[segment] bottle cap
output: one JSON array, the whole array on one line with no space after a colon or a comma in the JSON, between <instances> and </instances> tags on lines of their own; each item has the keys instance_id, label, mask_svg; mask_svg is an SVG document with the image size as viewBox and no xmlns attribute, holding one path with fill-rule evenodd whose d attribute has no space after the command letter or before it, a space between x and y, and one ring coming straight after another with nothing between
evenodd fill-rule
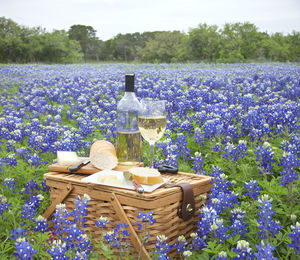
<instances>
[{"instance_id":1,"label":"bottle cap","mask_svg":"<svg viewBox=\"0 0 300 260\"><path fill-rule=\"evenodd\" d=\"M126 74L125 77L125 92L134 92L134 79L135 75L133 74Z\"/></svg>"}]
</instances>

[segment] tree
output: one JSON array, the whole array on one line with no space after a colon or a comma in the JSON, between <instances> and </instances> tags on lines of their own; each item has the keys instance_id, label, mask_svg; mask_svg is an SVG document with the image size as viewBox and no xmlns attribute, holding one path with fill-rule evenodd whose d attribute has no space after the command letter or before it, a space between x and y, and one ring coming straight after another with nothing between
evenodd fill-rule
<instances>
[{"instance_id":1,"label":"tree","mask_svg":"<svg viewBox=\"0 0 300 260\"><path fill-rule=\"evenodd\" d=\"M0 62L13 62L17 63L30 62L52 62L50 63L58 62L65 63L78 62L82 61L82 56L80 53L80 46L78 42L70 40L66 32L64 31L55 31L52 33L46 33L45 30L39 27L29 28L19 25L11 20L4 17L0 17Z\"/></svg>"},{"instance_id":2,"label":"tree","mask_svg":"<svg viewBox=\"0 0 300 260\"><path fill-rule=\"evenodd\" d=\"M78 25L75 25L71 26L68 32L70 40L75 40L79 42L83 53L84 55L84 59L85 63L90 56L94 56L97 43L96 31L92 26Z\"/></svg>"},{"instance_id":3,"label":"tree","mask_svg":"<svg viewBox=\"0 0 300 260\"><path fill-rule=\"evenodd\" d=\"M190 30L189 35L187 42L188 51L190 59L194 60L198 60L213 61L219 58L220 44L220 36L218 32L218 27L215 25L209 26L205 23L200 25L196 28Z\"/></svg>"},{"instance_id":4,"label":"tree","mask_svg":"<svg viewBox=\"0 0 300 260\"><path fill-rule=\"evenodd\" d=\"M146 43L145 48L138 48L138 53L143 61L158 62L171 62L176 60L180 53L181 45L184 41L185 35L178 31L168 32L170 31L162 31L164 32L159 32L155 34L154 38L150 38Z\"/></svg>"}]
</instances>

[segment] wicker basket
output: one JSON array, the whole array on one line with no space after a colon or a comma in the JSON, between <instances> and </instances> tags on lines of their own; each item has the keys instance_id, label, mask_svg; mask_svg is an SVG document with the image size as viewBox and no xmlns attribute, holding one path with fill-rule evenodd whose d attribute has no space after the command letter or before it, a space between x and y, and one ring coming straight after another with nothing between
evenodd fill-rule
<instances>
[{"instance_id":1,"label":"wicker basket","mask_svg":"<svg viewBox=\"0 0 300 260\"><path fill-rule=\"evenodd\" d=\"M182 197L182 192L180 187L167 188L163 186L150 193L139 194L135 191L94 184L88 184L81 181L87 175L53 172L44 174L47 184L50 188L51 205L43 216L49 218L58 203L62 203L66 204L68 210L72 210L74 206L73 200L76 200L78 195L88 194L91 198L88 204L87 230L100 237L101 230L95 226L95 222L101 216L106 217L111 221L106 228L105 232L115 228L117 223L123 222L129 224L130 242L138 252L142 246L138 235L142 235L142 231L138 230L137 217L139 211L146 212L153 211L153 216L156 220L155 225L148 225L148 229L150 233L150 240L142 249L142 255L143 259L150 259L149 254L155 250L155 244L157 235L164 235L168 237L167 242L171 245L175 244L179 235L183 235L188 239L191 232L195 230L199 216L199 210L202 206L204 202L199 195L208 193L211 188L211 177L187 173L169 174L162 175L169 179L169 183L175 184L182 183L190 183L193 188L196 211L193 217L189 220L185 221L176 214ZM171 256L175 253L171 251Z\"/></svg>"}]
</instances>

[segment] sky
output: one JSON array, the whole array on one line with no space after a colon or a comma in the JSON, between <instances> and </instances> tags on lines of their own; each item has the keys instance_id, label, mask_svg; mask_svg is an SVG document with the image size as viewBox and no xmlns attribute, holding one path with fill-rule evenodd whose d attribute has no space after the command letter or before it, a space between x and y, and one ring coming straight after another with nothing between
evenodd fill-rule
<instances>
[{"instance_id":1,"label":"sky","mask_svg":"<svg viewBox=\"0 0 300 260\"><path fill-rule=\"evenodd\" d=\"M102 40L108 40L119 34L150 31L168 30L169 31L178 30L187 33L192 29L203 23L210 25L216 25L221 29L225 23L244 22L249 22L255 24L259 31L271 33L280 32L285 34L292 33L293 30L300 32L300 0L122 0L6 0L0 0L0 15L11 19L21 25L31 27L35 27L39 26L51 33L54 29L63 30L68 30L72 25L77 24L92 26L97 32L98 38Z\"/></svg>"}]
</instances>

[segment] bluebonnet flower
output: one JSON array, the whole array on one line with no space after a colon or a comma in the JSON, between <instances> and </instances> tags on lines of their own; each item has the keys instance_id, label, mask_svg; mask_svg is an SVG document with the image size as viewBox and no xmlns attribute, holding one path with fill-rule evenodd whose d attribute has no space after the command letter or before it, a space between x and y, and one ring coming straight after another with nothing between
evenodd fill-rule
<instances>
[{"instance_id":1,"label":"bluebonnet flower","mask_svg":"<svg viewBox=\"0 0 300 260\"><path fill-rule=\"evenodd\" d=\"M20 218L22 219L26 219L33 220L37 211L37 210L32 207L26 203L25 205L21 207L22 210ZM21 224L24 225L25 225L25 223Z\"/></svg>"},{"instance_id":2,"label":"bluebonnet flower","mask_svg":"<svg viewBox=\"0 0 300 260\"><path fill-rule=\"evenodd\" d=\"M227 253L224 251L222 251L218 253L218 256L213 260L227 260Z\"/></svg>"},{"instance_id":3,"label":"bluebonnet flower","mask_svg":"<svg viewBox=\"0 0 300 260\"><path fill-rule=\"evenodd\" d=\"M90 245L91 241L88 238L86 234L82 234L79 238L77 244L76 242L77 249L77 253L79 253L79 252L83 255L88 256L91 251L91 250L93 247L94 246Z\"/></svg>"},{"instance_id":4,"label":"bluebonnet flower","mask_svg":"<svg viewBox=\"0 0 300 260\"><path fill-rule=\"evenodd\" d=\"M206 242L206 238L208 237L204 236L201 236L197 233L196 232L192 232L190 235L190 236L192 239L191 243L188 248L188 249L192 251L194 250L198 250L202 249L205 246Z\"/></svg>"},{"instance_id":5,"label":"bluebonnet flower","mask_svg":"<svg viewBox=\"0 0 300 260\"><path fill-rule=\"evenodd\" d=\"M233 146L235 145L231 143L227 143L227 144L223 149L224 155L223 153L223 158L226 158L227 161L232 160L236 163L239 157L244 158L245 155L247 155L247 152L246 152L248 148L247 146L247 142L243 140L239 140L239 142L237 146Z\"/></svg>"},{"instance_id":6,"label":"bluebonnet flower","mask_svg":"<svg viewBox=\"0 0 300 260\"><path fill-rule=\"evenodd\" d=\"M73 223L80 223L78 224L83 226L81 227L86 227L85 222L87 221L85 217L88 215L88 211L87 207L88 207L87 203L90 201L90 197L86 194L84 194L82 201L79 195L77 196L77 200L74 200L75 207L74 208L74 209L70 215L73 215L74 217Z\"/></svg>"},{"instance_id":7,"label":"bluebonnet flower","mask_svg":"<svg viewBox=\"0 0 300 260\"><path fill-rule=\"evenodd\" d=\"M215 177L212 179L212 183L214 184L211 190L211 195L207 205L212 207L216 210L219 215L221 211L222 211L229 207L233 208L235 203L239 204L238 199L238 194L230 190L229 187L232 184L227 180L228 176L223 173L221 169L217 167L213 167L213 170L211 175Z\"/></svg>"},{"instance_id":8,"label":"bluebonnet flower","mask_svg":"<svg viewBox=\"0 0 300 260\"><path fill-rule=\"evenodd\" d=\"M15 148L16 142L17 141L12 140L8 140L6 144L7 150L6 148L7 152L12 152L12 153L16 152L16 146Z\"/></svg>"},{"instance_id":9,"label":"bluebonnet flower","mask_svg":"<svg viewBox=\"0 0 300 260\"><path fill-rule=\"evenodd\" d=\"M197 223L197 232L201 237L205 237L209 234L211 230L211 226L212 226L214 222L219 216L214 208L205 206L201 209L200 210L200 219Z\"/></svg>"},{"instance_id":10,"label":"bluebonnet flower","mask_svg":"<svg viewBox=\"0 0 300 260\"><path fill-rule=\"evenodd\" d=\"M262 239L261 244L262 245L256 245L256 247L258 251L257 253L254 253L254 257L256 257L256 259L265 259L272 260L276 260L279 258L273 257L272 252L274 249L275 251L275 246L272 246L272 248L268 242L266 246L263 241Z\"/></svg>"},{"instance_id":11,"label":"bluebonnet flower","mask_svg":"<svg viewBox=\"0 0 300 260\"><path fill-rule=\"evenodd\" d=\"M227 129L227 135L233 139L233 140L239 138L240 136L239 132L238 134L238 129L237 127L233 125L229 125Z\"/></svg>"},{"instance_id":12,"label":"bluebonnet flower","mask_svg":"<svg viewBox=\"0 0 300 260\"><path fill-rule=\"evenodd\" d=\"M260 188L257 181L255 180L251 180L248 182L244 182L244 186L246 189L246 194L245 192L244 196L248 196L253 199L256 200L257 198L260 194L260 192L258 191L262 190L261 186Z\"/></svg>"},{"instance_id":13,"label":"bluebonnet flower","mask_svg":"<svg viewBox=\"0 0 300 260\"><path fill-rule=\"evenodd\" d=\"M213 151L216 152L218 152L221 147L221 144L220 143L216 143L214 147L213 146Z\"/></svg>"},{"instance_id":14,"label":"bluebonnet flower","mask_svg":"<svg viewBox=\"0 0 300 260\"><path fill-rule=\"evenodd\" d=\"M195 128L194 139L196 144L203 145L205 140L204 135L200 128Z\"/></svg>"},{"instance_id":15,"label":"bluebonnet flower","mask_svg":"<svg viewBox=\"0 0 300 260\"><path fill-rule=\"evenodd\" d=\"M228 144L225 147L224 145L223 152L223 158L225 158L228 162L231 159L235 161L237 160L237 157L235 153L235 148L234 144L230 143L226 143Z\"/></svg>"},{"instance_id":16,"label":"bluebonnet flower","mask_svg":"<svg viewBox=\"0 0 300 260\"><path fill-rule=\"evenodd\" d=\"M214 238L218 238L219 239L219 243L223 243L225 239L229 238L229 234L228 236L226 232L227 232L228 228L224 226L222 218L217 218L215 219L214 219L213 223L210 228L210 232L212 233Z\"/></svg>"},{"instance_id":17,"label":"bluebonnet flower","mask_svg":"<svg viewBox=\"0 0 300 260\"><path fill-rule=\"evenodd\" d=\"M26 160L27 158L27 162L31 167L33 166L38 168L39 167L42 165L42 159L35 153L32 155L28 153L27 152Z\"/></svg>"},{"instance_id":18,"label":"bluebonnet flower","mask_svg":"<svg viewBox=\"0 0 300 260\"><path fill-rule=\"evenodd\" d=\"M4 189L8 189L14 192L16 191L13 191L17 188L15 186L15 182L14 178L5 178L4 181L3 185Z\"/></svg>"},{"instance_id":19,"label":"bluebonnet flower","mask_svg":"<svg viewBox=\"0 0 300 260\"><path fill-rule=\"evenodd\" d=\"M47 192L48 192L50 188L46 183L46 179L45 179L41 182L42 190L42 191Z\"/></svg>"},{"instance_id":20,"label":"bluebonnet flower","mask_svg":"<svg viewBox=\"0 0 300 260\"><path fill-rule=\"evenodd\" d=\"M55 240L52 245L52 246L51 250L46 251L50 254L51 258L51 260L67 260L70 258L64 254L69 250L66 247L66 243L62 243L61 240Z\"/></svg>"},{"instance_id":21,"label":"bluebonnet flower","mask_svg":"<svg viewBox=\"0 0 300 260\"><path fill-rule=\"evenodd\" d=\"M276 214L272 208L271 203L274 200L267 195L263 195L258 199L259 205L258 207L260 211L257 212L259 216L257 220L259 229L257 233L258 233L259 238L264 239L265 239L271 236L275 236L281 229L282 227L279 222L273 220L272 217Z\"/></svg>"},{"instance_id":22,"label":"bluebonnet flower","mask_svg":"<svg viewBox=\"0 0 300 260\"><path fill-rule=\"evenodd\" d=\"M23 192L23 193L27 194L31 194L31 193L33 194L41 189L39 187L35 180L31 179L32 180L29 180L25 186L25 188Z\"/></svg>"},{"instance_id":23,"label":"bluebonnet flower","mask_svg":"<svg viewBox=\"0 0 300 260\"><path fill-rule=\"evenodd\" d=\"M238 253L238 256L233 258L233 260L238 260L242 259L246 260L250 260L254 259L254 257L252 253L252 248L250 247L248 242L244 240L239 240L237 243L237 247L232 250L237 253Z\"/></svg>"},{"instance_id":24,"label":"bluebonnet flower","mask_svg":"<svg viewBox=\"0 0 300 260\"><path fill-rule=\"evenodd\" d=\"M47 219L40 215L38 217L34 219L35 224L36 222L36 228L35 226L34 231L44 233L49 231L47 220Z\"/></svg>"},{"instance_id":25,"label":"bluebonnet flower","mask_svg":"<svg viewBox=\"0 0 300 260\"><path fill-rule=\"evenodd\" d=\"M106 239L107 243L113 247L115 247L118 249L119 249L123 240L130 236L130 234L127 230L128 227L129 226L124 223L118 223L115 229L112 231L107 232L105 236L103 237ZM125 249L129 246L129 242L125 242Z\"/></svg>"},{"instance_id":26,"label":"bluebonnet flower","mask_svg":"<svg viewBox=\"0 0 300 260\"><path fill-rule=\"evenodd\" d=\"M30 198L29 200L25 200L26 205L27 204L34 209L37 209L40 205L40 201L41 201L44 199L43 195L39 194L37 195L32 195L31 193Z\"/></svg>"},{"instance_id":27,"label":"bluebonnet flower","mask_svg":"<svg viewBox=\"0 0 300 260\"><path fill-rule=\"evenodd\" d=\"M271 171L273 167L272 164L272 162L276 161L273 158L274 153L271 148L270 144L266 142L265 141L263 145L258 145L260 146L256 148L254 152L256 155L256 161L260 161L258 166L259 166L261 170L260 173L264 175L267 175L272 174Z\"/></svg>"},{"instance_id":28,"label":"bluebonnet flower","mask_svg":"<svg viewBox=\"0 0 300 260\"><path fill-rule=\"evenodd\" d=\"M8 165L11 166L16 166L17 164L17 160L15 156L15 153L11 153L13 154L10 154L4 158L4 162Z\"/></svg>"},{"instance_id":29,"label":"bluebonnet flower","mask_svg":"<svg viewBox=\"0 0 300 260\"><path fill-rule=\"evenodd\" d=\"M292 233L288 235L292 240L290 244L289 242L289 246L295 249L296 254L298 254L300 251L300 223L298 222L297 221L295 225L291 225L291 227Z\"/></svg>"},{"instance_id":30,"label":"bluebonnet flower","mask_svg":"<svg viewBox=\"0 0 300 260\"><path fill-rule=\"evenodd\" d=\"M282 176L280 179L281 181L281 185L287 185L299 179L299 173L296 172L295 168L300 166L300 160L293 154L289 152L284 152L282 158L280 158L280 163L277 165L281 166L285 166L283 170L279 172Z\"/></svg>"},{"instance_id":31,"label":"bluebonnet flower","mask_svg":"<svg viewBox=\"0 0 300 260\"><path fill-rule=\"evenodd\" d=\"M86 252L84 251L82 252L76 252L75 258L74 256L72 259L73 260L86 260L88 259L88 255L90 255Z\"/></svg>"},{"instance_id":32,"label":"bluebonnet flower","mask_svg":"<svg viewBox=\"0 0 300 260\"><path fill-rule=\"evenodd\" d=\"M54 217L52 221L54 224L54 229L55 227L54 234L59 236L60 239L62 239L63 234L68 231L70 224L71 226L71 221L68 219L69 215L68 211L67 213L66 205L64 204L58 204L57 206L56 204L56 209L53 215Z\"/></svg>"},{"instance_id":33,"label":"bluebonnet flower","mask_svg":"<svg viewBox=\"0 0 300 260\"><path fill-rule=\"evenodd\" d=\"M195 154L193 158L192 157L193 161L193 165L192 168L195 172L196 174L200 174L204 172L205 171L203 167L205 164L203 160L203 158L199 152L195 152Z\"/></svg>"},{"instance_id":34,"label":"bluebonnet flower","mask_svg":"<svg viewBox=\"0 0 300 260\"><path fill-rule=\"evenodd\" d=\"M7 198L0 194L0 214L3 219L3 214L5 210L8 210L8 208L11 204L12 203L8 203Z\"/></svg>"},{"instance_id":35,"label":"bluebonnet flower","mask_svg":"<svg viewBox=\"0 0 300 260\"><path fill-rule=\"evenodd\" d=\"M68 250L70 248L72 248L72 250L75 246L75 241L78 240L76 241L80 240L80 238L84 231L79 229L76 224L72 224L68 226L65 233L68 234L62 239L66 242Z\"/></svg>"},{"instance_id":36,"label":"bluebonnet flower","mask_svg":"<svg viewBox=\"0 0 300 260\"><path fill-rule=\"evenodd\" d=\"M183 155L186 160L190 158L191 154L190 156L190 148L188 147L188 143L186 139L186 136L184 134L180 133L177 136L177 147L179 147L179 151L181 155Z\"/></svg>"},{"instance_id":37,"label":"bluebonnet flower","mask_svg":"<svg viewBox=\"0 0 300 260\"><path fill-rule=\"evenodd\" d=\"M291 139L290 141L285 141L287 140L282 141L280 148L285 151L291 153L295 155L299 158L300 158L300 139L299 135L294 135Z\"/></svg>"},{"instance_id":38,"label":"bluebonnet flower","mask_svg":"<svg viewBox=\"0 0 300 260\"><path fill-rule=\"evenodd\" d=\"M25 260L30 260L34 257L32 256L37 253L37 250L32 248L31 244L23 238L24 239L17 239L15 243L16 251L14 254L14 255L16 259Z\"/></svg>"},{"instance_id":39,"label":"bluebonnet flower","mask_svg":"<svg viewBox=\"0 0 300 260\"><path fill-rule=\"evenodd\" d=\"M10 239L16 239L20 237L25 237L27 232L27 229L23 229L19 227L19 228L11 230L12 231L8 231L12 234L11 235Z\"/></svg>"},{"instance_id":40,"label":"bluebonnet flower","mask_svg":"<svg viewBox=\"0 0 300 260\"><path fill-rule=\"evenodd\" d=\"M3 169L4 160L1 158L0 159L0 173Z\"/></svg>"},{"instance_id":41,"label":"bluebonnet flower","mask_svg":"<svg viewBox=\"0 0 300 260\"><path fill-rule=\"evenodd\" d=\"M142 219L143 222L149 222L150 225L153 225L156 221L153 217L153 211L149 211L148 213L143 213L140 211L139 210L139 215L137 217L138 219Z\"/></svg>"},{"instance_id":42,"label":"bluebonnet flower","mask_svg":"<svg viewBox=\"0 0 300 260\"><path fill-rule=\"evenodd\" d=\"M248 226L245 221L246 221L245 214L246 212L241 210L240 208L236 208L232 210L231 211L232 217L231 215L230 220L232 224L229 228L232 232L231 235L232 237L238 234L243 238L247 238L246 237L245 233L249 231L247 228Z\"/></svg>"},{"instance_id":43,"label":"bluebonnet flower","mask_svg":"<svg viewBox=\"0 0 300 260\"><path fill-rule=\"evenodd\" d=\"M187 247L188 243L185 237L183 236L185 235L180 235L177 240L177 241L173 246L175 249L176 247L176 252L179 253L183 252L181 251L185 251L187 250L186 245Z\"/></svg>"},{"instance_id":44,"label":"bluebonnet flower","mask_svg":"<svg viewBox=\"0 0 300 260\"><path fill-rule=\"evenodd\" d=\"M164 156L159 158L161 159L158 161L154 161L154 167L161 165L167 164L171 166L176 166L178 165L178 161L180 154L179 150L177 146L172 139L173 138L167 137L164 141L157 143L156 149L161 148L163 155ZM168 133L167 132L166 130L166 136Z\"/></svg>"},{"instance_id":45,"label":"bluebonnet flower","mask_svg":"<svg viewBox=\"0 0 300 260\"><path fill-rule=\"evenodd\" d=\"M107 217L100 216L100 217L97 222L96 220L95 223L97 227L101 227L106 228L106 225L110 223L110 220L107 219Z\"/></svg>"},{"instance_id":46,"label":"bluebonnet flower","mask_svg":"<svg viewBox=\"0 0 300 260\"><path fill-rule=\"evenodd\" d=\"M157 242L155 244L155 248L156 248L154 252L153 253L155 254L154 259L157 260L168 260L170 259L167 254L171 249L171 246L165 241L167 241L167 237L164 235L161 235L157 236Z\"/></svg>"}]
</instances>

